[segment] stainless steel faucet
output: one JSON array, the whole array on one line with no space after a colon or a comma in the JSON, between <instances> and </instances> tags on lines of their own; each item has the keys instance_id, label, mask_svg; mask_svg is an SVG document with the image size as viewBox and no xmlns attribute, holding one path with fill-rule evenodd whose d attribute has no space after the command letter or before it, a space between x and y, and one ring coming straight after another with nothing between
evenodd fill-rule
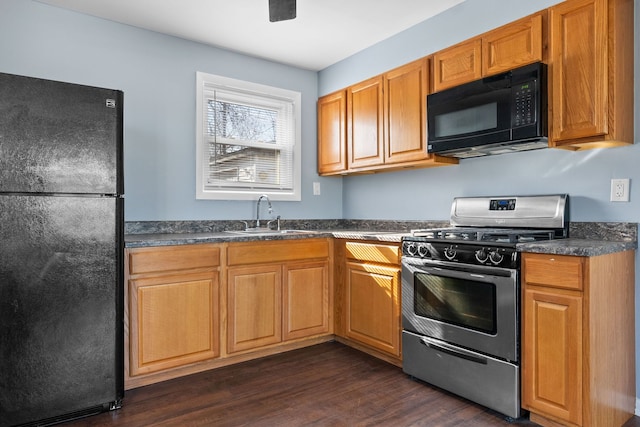
<instances>
[{"instance_id":1,"label":"stainless steel faucet","mask_svg":"<svg viewBox=\"0 0 640 427\"><path fill-rule=\"evenodd\" d=\"M265 198L268 204L268 210L269 214L271 214L273 210L271 203L268 196L266 195L261 195L258 199L257 203L256 214L256 228L260 228L260 205L262 200Z\"/></svg>"}]
</instances>

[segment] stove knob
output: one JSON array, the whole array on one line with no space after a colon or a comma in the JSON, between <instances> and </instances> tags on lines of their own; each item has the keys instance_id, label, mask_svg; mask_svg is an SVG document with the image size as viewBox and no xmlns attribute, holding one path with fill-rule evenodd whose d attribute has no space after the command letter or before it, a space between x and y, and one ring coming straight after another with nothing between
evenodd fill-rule
<instances>
[{"instance_id":1,"label":"stove knob","mask_svg":"<svg viewBox=\"0 0 640 427\"><path fill-rule=\"evenodd\" d=\"M406 244L406 250L407 254L411 256L415 256L417 252L417 248L415 243L411 242Z\"/></svg>"},{"instance_id":2,"label":"stove knob","mask_svg":"<svg viewBox=\"0 0 640 427\"><path fill-rule=\"evenodd\" d=\"M475 252L475 256L478 261L482 263L486 262L489 256L488 255L484 247Z\"/></svg>"},{"instance_id":3,"label":"stove knob","mask_svg":"<svg viewBox=\"0 0 640 427\"><path fill-rule=\"evenodd\" d=\"M489 255L489 259L492 263L496 265L500 264L503 260L504 259L503 255L498 252L498 250L492 250Z\"/></svg>"},{"instance_id":4,"label":"stove knob","mask_svg":"<svg viewBox=\"0 0 640 427\"><path fill-rule=\"evenodd\" d=\"M429 257L430 253L429 254L429 249L427 245L419 245L417 249L417 252L419 256L423 258L425 257Z\"/></svg>"},{"instance_id":5,"label":"stove knob","mask_svg":"<svg viewBox=\"0 0 640 427\"><path fill-rule=\"evenodd\" d=\"M450 246L444 250L444 254L447 259L451 261L452 260L453 260L456 255L456 251L453 245Z\"/></svg>"}]
</instances>

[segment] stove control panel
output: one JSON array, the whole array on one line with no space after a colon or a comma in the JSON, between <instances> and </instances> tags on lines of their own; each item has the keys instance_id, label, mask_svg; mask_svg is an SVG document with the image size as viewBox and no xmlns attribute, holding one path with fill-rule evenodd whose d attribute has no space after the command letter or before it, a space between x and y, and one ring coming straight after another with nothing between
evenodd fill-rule
<instances>
[{"instance_id":1,"label":"stove control panel","mask_svg":"<svg viewBox=\"0 0 640 427\"><path fill-rule=\"evenodd\" d=\"M516 206L516 199L491 199L489 205L489 210L515 210Z\"/></svg>"},{"instance_id":2,"label":"stove control panel","mask_svg":"<svg viewBox=\"0 0 640 427\"><path fill-rule=\"evenodd\" d=\"M419 259L451 262L460 264L493 266L507 268L518 268L519 255L514 247L489 245L480 242L476 243L452 243L436 241L404 240L402 246L402 256L405 257Z\"/></svg>"}]
</instances>

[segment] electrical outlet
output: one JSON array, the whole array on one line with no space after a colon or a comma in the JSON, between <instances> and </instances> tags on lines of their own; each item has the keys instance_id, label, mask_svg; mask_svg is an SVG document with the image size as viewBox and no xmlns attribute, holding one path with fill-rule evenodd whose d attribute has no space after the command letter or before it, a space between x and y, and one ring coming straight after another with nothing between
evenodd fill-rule
<instances>
[{"instance_id":1,"label":"electrical outlet","mask_svg":"<svg viewBox=\"0 0 640 427\"><path fill-rule=\"evenodd\" d=\"M611 195L610 200L613 202L629 202L629 189L630 179L611 179Z\"/></svg>"},{"instance_id":2,"label":"electrical outlet","mask_svg":"<svg viewBox=\"0 0 640 427\"><path fill-rule=\"evenodd\" d=\"M320 182L313 182L313 195L320 195L321 193Z\"/></svg>"}]
</instances>

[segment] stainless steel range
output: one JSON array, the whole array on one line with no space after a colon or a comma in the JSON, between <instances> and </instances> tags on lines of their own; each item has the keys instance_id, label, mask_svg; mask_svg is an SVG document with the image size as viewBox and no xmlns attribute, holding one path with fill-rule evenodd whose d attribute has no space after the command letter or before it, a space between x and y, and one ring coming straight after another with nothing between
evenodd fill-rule
<instances>
[{"instance_id":1,"label":"stainless steel range","mask_svg":"<svg viewBox=\"0 0 640 427\"><path fill-rule=\"evenodd\" d=\"M520 257L515 245L519 243L568 237L569 199L567 195L454 198L451 211L451 228L416 230L402 240L402 259L403 369L405 373L490 408L512 418L520 418Z\"/></svg>"}]
</instances>

